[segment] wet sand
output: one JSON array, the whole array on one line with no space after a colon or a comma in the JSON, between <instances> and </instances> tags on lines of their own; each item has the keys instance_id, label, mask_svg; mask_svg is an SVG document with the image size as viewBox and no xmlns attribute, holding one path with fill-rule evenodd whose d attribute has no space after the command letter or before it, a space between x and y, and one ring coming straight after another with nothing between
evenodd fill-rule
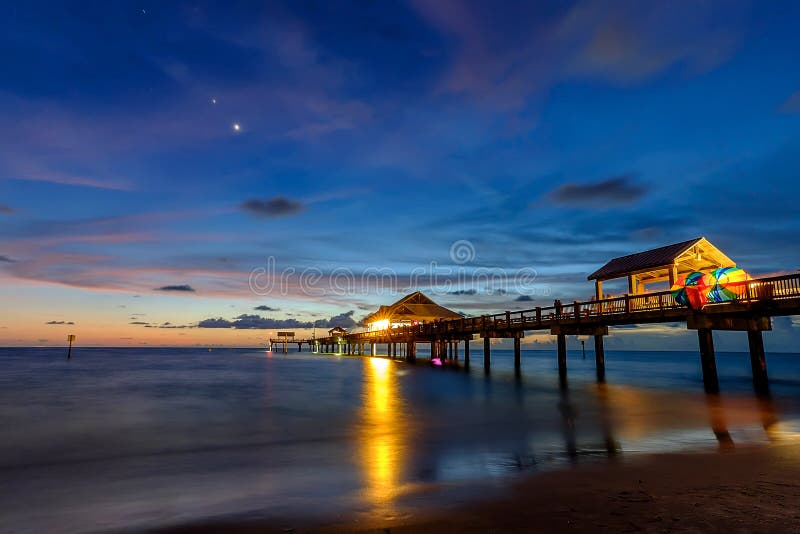
<instances>
[{"instance_id":1,"label":"wet sand","mask_svg":"<svg viewBox=\"0 0 800 534\"><path fill-rule=\"evenodd\" d=\"M256 519L224 520L169 528L164 531L192 533L221 532L315 532L332 533L357 532L428 533L451 532L555 532L560 531L603 532L800 532L800 443L759 447L738 448L715 453L678 453L625 458L611 464L579 466L563 470L520 478L498 497L479 503L458 500L438 503L435 511L423 515L401 514L391 519L367 516L334 518L324 523L306 524L302 518L276 520Z\"/></svg>"}]
</instances>

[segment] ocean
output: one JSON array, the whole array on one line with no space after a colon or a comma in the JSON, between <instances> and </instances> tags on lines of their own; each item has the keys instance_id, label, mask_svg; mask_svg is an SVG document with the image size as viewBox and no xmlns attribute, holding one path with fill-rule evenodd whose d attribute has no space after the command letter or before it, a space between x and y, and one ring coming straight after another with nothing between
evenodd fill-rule
<instances>
[{"instance_id":1,"label":"ocean","mask_svg":"<svg viewBox=\"0 0 800 534\"><path fill-rule=\"evenodd\" d=\"M748 353L717 353L721 395L704 395L698 354L689 352L606 352L606 383L596 383L593 351L569 351L567 387L559 385L555 351L522 351L522 376L514 376L511 350L492 350L492 374L484 376L479 343L473 343L471 369L443 368L378 358L274 352L252 349L140 348L75 348L68 362L64 348L0 348L0 476L0 529L4 532L79 532L157 528L224 517L313 518L366 514L393 517L452 499L479 499L502 490L519 476L601 462L619 462L645 454L678 451L713 450L796 439L800 430L800 354L767 354L772 396L759 398L753 394Z\"/></svg>"}]
</instances>

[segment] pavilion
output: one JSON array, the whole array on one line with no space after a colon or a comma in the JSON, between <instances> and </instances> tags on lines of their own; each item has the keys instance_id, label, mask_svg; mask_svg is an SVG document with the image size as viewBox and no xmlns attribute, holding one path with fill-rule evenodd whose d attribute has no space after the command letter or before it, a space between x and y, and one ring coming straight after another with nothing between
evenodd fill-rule
<instances>
[{"instance_id":1,"label":"pavilion","mask_svg":"<svg viewBox=\"0 0 800 534\"><path fill-rule=\"evenodd\" d=\"M671 288L679 278L694 271L708 271L723 267L736 267L736 263L727 256L704 237L700 237L691 240L612 259L602 267L587 277L590 281L594 279L596 288L595 296L599 300L603 299L602 286L603 281L628 277L628 294L635 295L644 293L647 284L662 282L668 282Z\"/></svg>"},{"instance_id":2,"label":"pavilion","mask_svg":"<svg viewBox=\"0 0 800 534\"><path fill-rule=\"evenodd\" d=\"M337 326L327 331L330 337L340 338L344 336L348 333L347 330L339 326Z\"/></svg>"},{"instance_id":3,"label":"pavilion","mask_svg":"<svg viewBox=\"0 0 800 534\"><path fill-rule=\"evenodd\" d=\"M374 313L364 318L364 324L367 325L369 331L382 330L441 320L462 318L462 315L438 304L422 293L417 291L388 306L382 306Z\"/></svg>"}]
</instances>

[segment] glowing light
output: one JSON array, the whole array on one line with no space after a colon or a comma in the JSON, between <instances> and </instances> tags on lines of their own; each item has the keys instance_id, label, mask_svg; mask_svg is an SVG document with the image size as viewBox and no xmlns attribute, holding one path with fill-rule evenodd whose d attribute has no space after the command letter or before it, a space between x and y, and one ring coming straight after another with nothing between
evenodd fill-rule
<instances>
[{"instance_id":1,"label":"glowing light","mask_svg":"<svg viewBox=\"0 0 800 534\"><path fill-rule=\"evenodd\" d=\"M217 99L212 97L211 99L211 103L214 104L218 103L217 102Z\"/></svg>"},{"instance_id":2,"label":"glowing light","mask_svg":"<svg viewBox=\"0 0 800 534\"><path fill-rule=\"evenodd\" d=\"M369 330L374 331L387 330L389 327L389 319L382 319L369 324Z\"/></svg>"},{"instance_id":3,"label":"glowing light","mask_svg":"<svg viewBox=\"0 0 800 534\"><path fill-rule=\"evenodd\" d=\"M234 123L232 127L235 132L240 132L241 130L241 125L238 123Z\"/></svg>"}]
</instances>

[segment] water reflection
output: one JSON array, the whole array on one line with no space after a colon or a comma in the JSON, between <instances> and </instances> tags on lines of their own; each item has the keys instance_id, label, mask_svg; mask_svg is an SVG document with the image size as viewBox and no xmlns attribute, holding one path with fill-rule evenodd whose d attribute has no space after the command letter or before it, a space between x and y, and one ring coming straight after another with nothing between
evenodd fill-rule
<instances>
[{"instance_id":1,"label":"water reflection","mask_svg":"<svg viewBox=\"0 0 800 534\"><path fill-rule=\"evenodd\" d=\"M388 359L376 358L367 358L364 364L365 376L363 394L363 404L359 435L359 460L364 480L364 496L368 504L385 512L391 512L394 508L394 502L402 490L404 473L409 453L409 423L406 413L407 406L399 390L395 364Z\"/></svg>"},{"instance_id":2,"label":"water reflection","mask_svg":"<svg viewBox=\"0 0 800 534\"><path fill-rule=\"evenodd\" d=\"M561 414L562 426L562 433L564 438L567 457L573 462L577 462L578 452L576 433L576 410L570 400L569 389L566 380L561 380L559 390L560 394L558 406L559 413Z\"/></svg>"},{"instance_id":3,"label":"water reflection","mask_svg":"<svg viewBox=\"0 0 800 534\"><path fill-rule=\"evenodd\" d=\"M715 436L719 443L719 449L723 451L727 450L731 450L735 448L735 444L729 431L725 409L721 402L720 395L716 393L710 393L706 395L706 404L708 408L709 417L711 428Z\"/></svg>"},{"instance_id":4,"label":"water reflection","mask_svg":"<svg viewBox=\"0 0 800 534\"><path fill-rule=\"evenodd\" d=\"M598 405L601 430L603 435L603 439L606 451L610 457L614 457L621 448L619 444L614 437L613 421L609 404L609 390L608 385L604 382L598 382L595 386L594 390L596 395Z\"/></svg>"}]
</instances>

